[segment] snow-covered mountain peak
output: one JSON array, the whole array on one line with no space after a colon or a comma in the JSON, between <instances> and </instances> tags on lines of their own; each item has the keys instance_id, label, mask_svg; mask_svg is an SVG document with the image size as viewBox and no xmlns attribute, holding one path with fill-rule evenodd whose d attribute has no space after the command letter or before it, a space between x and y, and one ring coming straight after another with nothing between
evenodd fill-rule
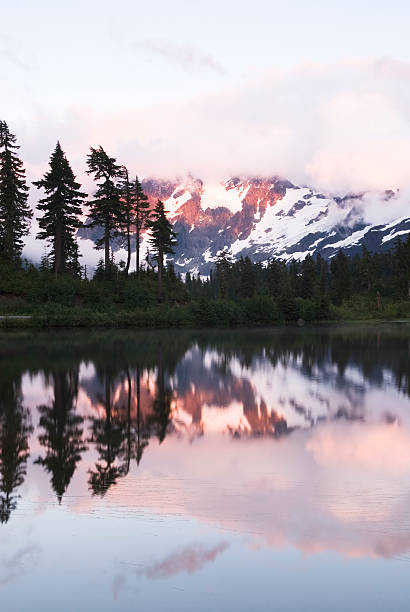
<instances>
[{"instance_id":1,"label":"snow-covered mountain peak","mask_svg":"<svg viewBox=\"0 0 410 612\"><path fill-rule=\"evenodd\" d=\"M305 258L307 254L319 252L325 257L330 258L341 248L353 253L364 245L371 250L384 250L392 247L394 239L410 232L410 212L403 215L403 206L400 213L396 205L399 200L398 192L389 190L381 194L354 194L331 196L306 186L300 187L274 176L270 178L250 177L233 177L221 182L205 182L190 175L182 179L167 181L150 178L143 181L143 188L153 207L160 198L178 235L178 246L173 259L176 271L207 274L213 266L219 251L224 249L234 258L248 256L254 261L267 262L274 256L285 260ZM365 213L370 206L374 212L371 222ZM95 237L91 232L82 230L83 237Z\"/></svg>"}]
</instances>

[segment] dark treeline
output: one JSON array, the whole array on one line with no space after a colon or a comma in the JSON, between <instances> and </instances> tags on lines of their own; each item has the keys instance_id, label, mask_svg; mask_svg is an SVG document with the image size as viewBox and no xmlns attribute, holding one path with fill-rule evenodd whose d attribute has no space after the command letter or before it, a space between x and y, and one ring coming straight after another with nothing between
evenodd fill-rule
<instances>
[{"instance_id":1,"label":"dark treeline","mask_svg":"<svg viewBox=\"0 0 410 612\"><path fill-rule=\"evenodd\" d=\"M255 310L255 317L262 317L265 308L267 319L275 313L277 319L291 321L300 318L310 321L327 319L336 313L334 307L338 307L354 298L359 299L359 303L370 305L372 312L386 313L386 304L409 300L410 296L410 234L405 242L397 238L394 249L381 253L371 253L364 246L361 253L348 258L341 249L330 261L326 261L319 253L315 256L307 255L303 261L291 261L287 263L274 258L265 266L260 263L254 263L247 257L232 262L227 253L221 253L208 279L194 278L188 273L184 283L194 299L202 301L214 300L241 301L249 308Z\"/></svg>"},{"instance_id":2,"label":"dark treeline","mask_svg":"<svg viewBox=\"0 0 410 612\"><path fill-rule=\"evenodd\" d=\"M0 522L7 522L17 505L20 488L26 477L29 460L44 469L56 498L61 502L80 464L88 450L96 451L86 475L90 495L102 496L134 467L139 465L150 444L162 442L175 431L173 405L188 395L193 424L201 425L201 407L211 398L219 405L229 407L236 389L240 394L235 398L243 404L245 413L250 420L259 412L251 388L240 384L241 379L230 369L237 361L251 372L261 360L275 367L295 368L307 379L317 376L318 370L334 376L334 384L347 400L339 406L329 407L329 419L364 420L366 416L361 398L367 389L349 374L353 367L374 387L385 387L387 372L392 384L402 393L410 395L409 328L397 325L381 329L358 326L348 328L258 331L244 331L239 344L237 334L229 331L207 332L131 332L51 333L39 332L34 341L28 333L15 333L11 344L9 334L0 334ZM51 390L50 399L36 406L39 416L37 428L33 429L33 415L26 406L22 382L28 375L32 380L40 375L44 385ZM269 435L277 438L292 432L286 421L273 415L268 429L252 430L251 435ZM191 357L195 351L219 356L209 368ZM90 400L89 410L81 412L76 402L80 389ZM311 416L309 408L299 401L298 412L309 420ZM92 375L80 376L82 363L92 367ZM192 384L195 384L197 404L192 406ZM152 381L147 391L147 375Z\"/></svg>"},{"instance_id":3,"label":"dark treeline","mask_svg":"<svg viewBox=\"0 0 410 612\"><path fill-rule=\"evenodd\" d=\"M87 160L88 172L95 180L96 190L88 201L59 142L51 155L47 172L33 184L44 193L37 206L40 213L38 239L45 240L49 246L38 267L22 261L23 237L29 232L32 213L27 203L29 189L15 138L5 122L0 121L0 314L28 314L37 316L36 325L106 325L167 326L266 325L299 321L313 321L346 318L409 316L410 282L410 234L405 241L397 238L393 249L383 253L372 253L363 248L361 253L349 258L341 249L329 262L320 255L308 256L302 261L283 261L273 258L265 265L254 263L247 257L233 263L226 252L220 253L208 279L187 274L184 280L176 274L170 257L174 252L178 240L160 199L152 210L138 178L130 178L129 171L101 147L91 148ZM91 279L80 259L77 230L85 225L101 232L95 246L105 253ZM125 245L127 259L116 264L113 257L113 243ZM141 237L148 231L151 251L141 263Z\"/></svg>"}]
</instances>

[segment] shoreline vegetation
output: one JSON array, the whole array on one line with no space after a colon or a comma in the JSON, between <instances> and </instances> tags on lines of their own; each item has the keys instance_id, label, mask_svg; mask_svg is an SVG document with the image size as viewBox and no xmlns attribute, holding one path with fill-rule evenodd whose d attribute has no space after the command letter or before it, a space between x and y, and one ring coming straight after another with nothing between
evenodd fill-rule
<instances>
[{"instance_id":1,"label":"shoreline vegetation","mask_svg":"<svg viewBox=\"0 0 410 612\"><path fill-rule=\"evenodd\" d=\"M242 260L236 263L220 261L210 279L187 278L183 281L168 265L164 270L161 302L157 293L157 272L153 270L141 270L139 280L134 273L126 276L117 269L109 280L97 277L90 280L67 276L57 276L48 270L29 265L18 268L0 266L0 329L25 328L134 328L138 329L161 328L255 328L320 324L337 324L352 322L410 321L410 301L383 295L377 290L358 294L351 291L346 299L337 299L330 290L320 293L320 276L311 275L312 286L304 288L310 297L302 297L304 272L296 271L294 278L300 285L297 289L284 291L290 267L274 261L278 271L286 275L278 285L277 293L257 292L258 274L265 276L273 270ZM239 271L241 265L248 268L249 277ZM296 269L303 269L303 261ZM344 283L343 290L348 290Z\"/></svg>"},{"instance_id":2,"label":"shoreline vegetation","mask_svg":"<svg viewBox=\"0 0 410 612\"><path fill-rule=\"evenodd\" d=\"M138 178L102 148L91 148L87 158L87 173L93 177L96 187L91 197L84 193L59 142L50 156L49 168L42 178L32 184L44 194L37 204L39 231L36 238L47 242L48 248L38 266L22 258L24 237L29 233L34 212L28 204L29 189L16 138L5 121L0 121L0 327L50 328L55 327L204 328L261 327L350 321L410 319L410 237L395 236L394 249L373 254L363 246L361 253L348 257L342 249L328 261L319 253L309 254L302 260L286 261L273 257L267 262L253 262L246 255L233 262L227 250L219 250L208 278L201 277L197 269L182 276L176 273L172 259L178 240L162 201L150 202ZM82 265L77 232L82 227L96 228L95 249L102 249L103 255L92 278L87 278L87 267ZM115 262L113 244L126 248L126 261ZM147 235L150 249L142 262L140 250L143 235ZM131 271L135 255L135 272Z\"/></svg>"}]
</instances>

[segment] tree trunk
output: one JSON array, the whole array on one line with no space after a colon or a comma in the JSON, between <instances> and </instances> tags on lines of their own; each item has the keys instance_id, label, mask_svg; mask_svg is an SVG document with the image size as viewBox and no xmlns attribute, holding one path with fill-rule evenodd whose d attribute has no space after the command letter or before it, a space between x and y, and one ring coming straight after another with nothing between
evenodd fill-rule
<instances>
[{"instance_id":1,"label":"tree trunk","mask_svg":"<svg viewBox=\"0 0 410 612\"><path fill-rule=\"evenodd\" d=\"M131 258L131 248L130 227L130 221L128 217L127 224L127 260L125 270L125 274L128 275L130 266Z\"/></svg>"},{"instance_id":2,"label":"tree trunk","mask_svg":"<svg viewBox=\"0 0 410 612\"><path fill-rule=\"evenodd\" d=\"M137 278L139 281L140 277L140 236L139 217L139 213L137 210L136 229L136 266Z\"/></svg>"},{"instance_id":3,"label":"tree trunk","mask_svg":"<svg viewBox=\"0 0 410 612\"><path fill-rule=\"evenodd\" d=\"M54 248L55 252L55 274L57 275L62 274L64 270L63 251L63 229L62 224L60 219L57 223L55 238Z\"/></svg>"},{"instance_id":4,"label":"tree trunk","mask_svg":"<svg viewBox=\"0 0 410 612\"><path fill-rule=\"evenodd\" d=\"M106 225L105 230L105 234L104 238L105 242L104 244L105 248L105 274L107 277L110 263L110 236L108 227Z\"/></svg>"},{"instance_id":5,"label":"tree trunk","mask_svg":"<svg viewBox=\"0 0 410 612\"><path fill-rule=\"evenodd\" d=\"M164 258L163 252L161 247L158 252L158 298L161 303L162 301L162 283L163 263L163 256Z\"/></svg>"}]
</instances>

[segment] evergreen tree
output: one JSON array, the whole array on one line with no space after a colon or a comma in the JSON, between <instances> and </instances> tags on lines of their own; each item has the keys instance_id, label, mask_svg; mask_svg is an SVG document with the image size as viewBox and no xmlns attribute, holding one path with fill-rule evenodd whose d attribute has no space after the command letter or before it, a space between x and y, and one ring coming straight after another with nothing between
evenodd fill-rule
<instances>
[{"instance_id":1,"label":"evergreen tree","mask_svg":"<svg viewBox=\"0 0 410 612\"><path fill-rule=\"evenodd\" d=\"M315 262L310 254L308 254L302 263L301 270L301 297L307 299L311 299L315 296L316 282L316 266Z\"/></svg>"},{"instance_id":2,"label":"evergreen tree","mask_svg":"<svg viewBox=\"0 0 410 612\"><path fill-rule=\"evenodd\" d=\"M217 285L218 297L224 299L228 298L229 292L231 286L232 278L232 273L233 267L231 258L225 250L218 252L215 268L215 280Z\"/></svg>"},{"instance_id":3,"label":"evergreen tree","mask_svg":"<svg viewBox=\"0 0 410 612\"><path fill-rule=\"evenodd\" d=\"M152 217L146 221L146 226L151 232L150 242L153 248L154 253L154 257L157 262L158 268L158 295L160 300L162 300L162 284L164 260L164 255L174 253L173 249L176 244L176 235L172 228L171 224L168 220L164 209L164 205L162 201L158 200L157 204L152 214Z\"/></svg>"},{"instance_id":4,"label":"evergreen tree","mask_svg":"<svg viewBox=\"0 0 410 612\"><path fill-rule=\"evenodd\" d=\"M133 198L133 208L136 239L136 265L137 277L140 278L140 251L141 235L143 230L147 225L150 214L150 210L148 198L144 192L137 176L136 178L132 188Z\"/></svg>"},{"instance_id":5,"label":"evergreen tree","mask_svg":"<svg viewBox=\"0 0 410 612\"><path fill-rule=\"evenodd\" d=\"M125 230L127 249L127 260L124 267L125 274L128 275L131 259L131 229L133 210L133 198L132 189L130 184L128 171L126 167L122 166L121 170L123 175L123 179L119 184L121 194L123 210L123 230Z\"/></svg>"},{"instance_id":6,"label":"evergreen tree","mask_svg":"<svg viewBox=\"0 0 410 612\"><path fill-rule=\"evenodd\" d=\"M399 299L406 299L410 300L410 234L409 234L406 241L402 242L398 236L395 247L394 255L395 289L396 294Z\"/></svg>"},{"instance_id":7,"label":"evergreen tree","mask_svg":"<svg viewBox=\"0 0 410 612\"><path fill-rule=\"evenodd\" d=\"M374 263L374 257L368 250L365 246L362 246L362 252L360 260L360 289L366 291L364 292L370 293L373 287L374 283L375 276Z\"/></svg>"},{"instance_id":8,"label":"evergreen tree","mask_svg":"<svg viewBox=\"0 0 410 612\"><path fill-rule=\"evenodd\" d=\"M252 298L255 292L256 282L256 266L252 264L250 259L248 256L240 259L239 264L240 292L241 297L248 298Z\"/></svg>"},{"instance_id":9,"label":"evergreen tree","mask_svg":"<svg viewBox=\"0 0 410 612\"><path fill-rule=\"evenodd\" d=\"M28 233L32 216L32 212L27 203L29 189L26 183L24 165L15 152L20 148L16 143L16 137L10 132L6 121L0 121L0 257L8 264L19 264L23 246L23 236Z\"/></svg>"},{"instance_id":10,"label":"evergreen tree","mask_svg":"<svg viewBox=\"0 0 410 612\"><path fill-rule=\"evenodd\" d=\"M101 281L105 278L104 269L104 261L102 258L98 261L93 278L94 280Z\"/></svg>"},{"instance_id":11,"label":"evergreen tree","mask_svg":"<svg viewBox=\"0 0 410 612\"><path fill-rule=\"evenodd\" d=\"M111 239L119 232L120 228L124 223L124 213L121 201L121 191L115 181L121 177L121 168L116 162L115 158L109 157L101 146L98 149L90 148L91 153L87 156L88 174L94 174L94 180L97 181L98 188L94 196L95 198L90 204L90 209L88 227L97 227L102 228L103 234L101 238L97 240L95 248L99 249L104 248L105 275L108 276L110 268L110 247Z\"/></svg>"},{"instance_id":12,"label":"evergreen tree","mask_svg":"<svg viewBox=\"0 0 410 612\"><path fill-rule=\"evenodd\" d=\"M81 184L76 182L72 169L58 141L55 149L50 158L50 169L42 179L33 183L38 189L42 188L48 196L39 200L38 209L45 213L39 221L39 225L42 231L36 236L41 239L46 239L52 243L51 253L54 271L57 275L69 271L78 276L80 268L78 247L75 236L75 232L82 224L80 217L82 213L82 205L87 194L80 191Z\"/></svg>"},{"instance_id":13,"label":"evergreen tree","mask_svg":"<svg viewBox=\"0 0 410 612\"><path fill-rule=\"evenodd\" d=\"M349 266L349 260L341 249L336 255L332 260L330 265L331 277L331 293L334 304L339 305L351 296L351 276Z\"/></svg>"}]
</instances>

